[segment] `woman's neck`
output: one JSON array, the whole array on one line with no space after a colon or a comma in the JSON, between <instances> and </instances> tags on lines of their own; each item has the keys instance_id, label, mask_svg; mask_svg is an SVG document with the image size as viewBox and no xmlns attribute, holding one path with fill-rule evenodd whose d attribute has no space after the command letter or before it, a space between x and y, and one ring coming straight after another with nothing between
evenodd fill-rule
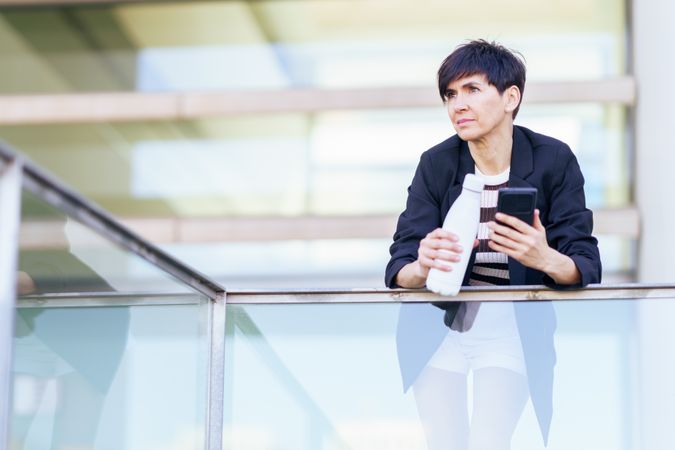
<instances>
[{"instance_id":1,"label":"woman's neck","mask_svg":"<svg viewBox=\"0 0 675 450\"><path fill-rule=\"evenodd\" d=\"M496 175L502 173L510 166L513 141L512 127L509 129L497 130L489 135L475 141L468 141L470 153L475 163L483 174L488 175Z\"/></svg>"}]
</instances>

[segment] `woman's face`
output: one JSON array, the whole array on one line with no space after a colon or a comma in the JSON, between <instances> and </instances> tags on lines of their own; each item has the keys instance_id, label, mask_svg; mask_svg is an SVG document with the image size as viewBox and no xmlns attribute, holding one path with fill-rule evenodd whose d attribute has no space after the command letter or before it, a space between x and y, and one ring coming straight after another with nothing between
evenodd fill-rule
<instances>
[{"instance_id":1,"label":"woman's face","mask_svg":"<svg viewBox=\"0 0 675 450\"><path fill-rule=\"evenodd\" d=\"M512 94L508 89L500 95L496 87L488 83L487 78L481 74L468 76L454 81L448 84L446 105L449 117L459 137L466 141L477 141L489 136L504 126L509 126L513 123L512 112L514 108Z\"/></svg>"}]
</instances>

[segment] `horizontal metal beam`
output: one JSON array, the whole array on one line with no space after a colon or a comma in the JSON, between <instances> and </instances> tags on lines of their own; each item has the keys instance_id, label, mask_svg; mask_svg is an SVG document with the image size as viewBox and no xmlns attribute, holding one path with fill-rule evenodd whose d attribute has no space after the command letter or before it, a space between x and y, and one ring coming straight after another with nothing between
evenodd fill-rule
<instances>
[{"instance_id":1,"label":"horizontal metal beam","mask_svg":"<svg viewBox=\"0 0 675 450\"><path fill-rule=\"evenodd\" d=\"M151 121L193 120L206 117L248 114L301 113L353 109L374 109L424 107L440 107L441 101L433 86L420 87L399 87L372 89L306 89L161 93L131 93L127 92L43 95L12 95L0 96L0 125L60 123L91 123L146 120ZM591 102L633 105L635 101L635 81L628 76L602 80L563 82L533 82L528 84L524 98L524 103L568 103Z\"/></svg>"},{"instance_id":2,"label":"horizontal metal beam","mask_svg":"<svg viewBox=\"0 0 675 450\"><path fill-rule=\"evenodd\" d=\"M119 219L122 223L145 239L159 244L252 241L307 240L330 239L366 239L391 238L395 230L398 215L377 215L375 216L322 216L231 218L125 218ZM619 236L633 239L639 237L639 218L637 209L632 207L617 209L599 209L594 211L594 234ZM21 249L67 248L69 244L63 232L63 222L54 222L23 220L21 232ZM98 241L90 243L96 245ZM86 245L85 241L79 244Z\"/></svg>"},{"instance_id":3,"label":"horizontal metal beam","mask_svg":"<svg viewBox=\"0 0 675 450\"><path fill-rule=\"evenodd\" d=\"M637 239L640 235L640 216L638 208L634 206L622 208L611 208L595 209L593 212L593 221L594 219L593 233L597 235L613 235L628 238Z\"/></svg>"},{"instance_id":4,"label":"horizontal metal beam","mask_svg":"<svg viewBox=\"0 0 675 450\"><path fill-rule=\"evenodd\" d=\"M228 218L206 219L121 219L127 225L149 239L160 238L166 239L161 243L192 243L207 242L281 240L349 239L356 238L390 238L394 233L397 219L397 215L377 215L375 216L321 216Z\"/></svg>"},{"instance_id":5,"label":"horizontal metal beam","mask_svg":"<svg viewBox=\"0 0 675 450\"><path fill-rule=\"evenodd\" d=\"M196 294L182 293L108 292L82 292L80 293L61 293L32 295L20 297L16 304L16 308L67 308L125 306L156 306L179 305L194 305L203 302L206 297L201 297Z\"/></svg>"},{"instance_id":6,"label":"horizontal metal beam","mask_svg":"<svg viewBox=\"0 0 675 450\"><path fill-rule=\"evenodd\" d=\"M622 300L675 299L675 284L648 284L628 283L591 285L583 289L571 290L555 290L542 286L520 286L464 287L456 297L442 297L423 289L388 289L384 288L346 289L259 290L232 290L227 292L227 304L237 305L256 304L305 304L400 303L424 303L442 301L559 301ZM160 293L104 293L61 294L47 294L22 297L18 302L18 308L53 307L89 307L119 305L138 305L151 306L193 304L200 302L198 298L179 293L164 294Z\"/></svg>"},{"instance_id":7,"label":"horizontal metal beam","mask_svg":"<svg viewBox=\"0 0 675 450\"><path fill-rule=\"evenodd\" d=\"M31 8L47 6L57 7L80 6L92 5L93 6L99 5L136 4L159 3L179 3L191 0L0 0L0 8L9 8L16 9ZM203 2L208 1L213 2L222 1L224 0L199 0ZM232 2L237 0L228 0ZM258 1L256 0L247 0L250 1Z\"/></svg>"},{"instance_id":8,"label":"horizontal metal beam","mask_svg":"<svg viewBox=\"0 0 675 450\"><path fill-rule=\"evenodd\" d=\"M29 8L43 6L79 6L90 5L113 4L146 3L168 2L165 0L0 0L0 7Z\"/></svg>"}]
</instances>

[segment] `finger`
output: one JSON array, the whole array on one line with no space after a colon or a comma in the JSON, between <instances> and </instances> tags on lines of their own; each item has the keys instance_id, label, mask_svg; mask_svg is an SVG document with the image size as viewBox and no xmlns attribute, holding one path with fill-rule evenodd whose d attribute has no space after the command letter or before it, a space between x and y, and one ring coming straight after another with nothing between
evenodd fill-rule
<instances>
[{"instance_id":1,"label":"finger","mask_svg":"<svg viewBox=\"0 0 675 450\"><path fill-rule=\"evenodd\" d=\"M534 214L533 227L539 231L545 231L545 228L542 223L540 217L540 213L539 209L535 209Z\"/></svg>"},{"instance_id":2,"label":"finger","mask_svg":"<svg viewBox=\"0 0 675 450\"><path fill-rule=\"evenodd\" d=\"M460 259L461 248L457 249L450 250L440 249L437 250L428 248L421 248L418 252L418 259L424 258L422 262L430 267L432 266L434 261L439 260L443 262L452 263L457 263Z\"/></svg>"},{"instance_id":3,"label":"finger","mask_svg":"<svg viewBox=\"0 0 675 450\"><path fill-rule=\"evenodd\" d=\"M451 262L458 262L460 259L460 255L457 253L446 250L441 249L435 252L435 259L438 259Z\"/></svg>"},{"instance_id":4,"label":"finger","mask_svg":"<svg viewBox=\"0 0 675 450\"><path fill-rule=\"evenodd\" d=\"M497 243L500 247L507 248L514 252L520 252L524 251L525 247L522 243L503 235L495 234L494 233L489 236L488 246L492 242Z\"/></svg>"},{"instance_id":5,"label":"finger","mask_svg":"<svg viewBox=\"0 0 675 450\"><path fill-rule=\"evenodd\" d=\"M431 232L427 236L428 238L441 239L446 239L455 242L459 240L459 237L455 233L445 230L441 228L437 228Z\"/></svg>"},{"instance_id":6,"label":"finger","mask_svg":"<svg viewBox=\"0 0 675 450\"><path fill-rule=\"evenodd\" d=\"M420 254L418 257L418 261L421 266L428 270L434 268L444 271L451 271L453 266L455 262L447 259L439 258L434 258L424 255Z\"/></svg>"},{"instance_id":7,"label":"finger","mask_svg":"<svg viewBox=\"0 0 675 450\"><path fill-rule=\"evenodd\" d=\"M501 241L500 243L521 252L526 252L536 244L536 232L532 227L528 227L533 233L521 233L518 231L506 226L491 223L487 226L493 231L488 237L491 239L495 239L495 237L500 236L509 240L509 242L505 241Z\"/></svg>"},{"instance_id":8,"label":"finger","mask_svg":"<svg viewBox=\"0 0 675 450\"><path fill-rule=\"evenodd\" d=\"M526 233L532 228L527 224L519 219L515 217L498 212L495 216L495 219L500 222L513 228L521 233Z\"/></svg>"},{"instance_id":9,"label":"finger","mask_svg":"<svg viewBox=\"0 0 675 450\"><path fill-rule=\"evenodd\" d=\"M448 251L450 252L460 254L458 253L463 253L464 249L461 245L455 242L449 241L446 239L442 239L437 248L440 251Z\"/></svg>"},{"instance_id":10,"label":"finger","mask_svg":"<svg viewBox=\"0 0 675 450\"><path fill-rule=\"evenodd\" d=\"M533 246L534 240L532 237L515 232L514 232L512 236L501 236L497 234L493 235L493 240L497 239L500 244L508 247L516 251L525 252Z\"/></svg>"},{"instance_id":11,"label":"finger","mask_svg":"<svg viewBox=\"0 0 675 450\"><path fill-rule=\"evenodd\" d=\"M489 222L488 227L489 231L488 236L491 240L494 235L506 237L514 241L518 241L522 239L522 233L508 226L495 222Z\"/></svg>"},{"instance_id":12,"label":"finger","mask_svg":"<svg viewBox=\"0 0 675 450\"><path fill-rule=\"evenodd\" d=\"M488 242L488 246L492 249L491 250L505 254L510 257L515 258L521 253L517 249L491 240Z\"/></svg>"},{"instance_id":13,"label":"finger","mask_svg":"<svg viewBox=\"0 0 675 450\"><path fill-rule=\"evenodd\" d=\"M451 271L453 264L450 262L439 259L433 259L425 257L422 257L418 260L422 266L427 270L434 268L442 271L447 272Z\"/></svg>"},{"instance_id":14,"label":"finger","mask_svg":"<svg viewBox=\"0 0 675 450\"><path fill-rule=\"evenodd\" d=\"M487 242L489 247L493 251L505 254L508 256L512 256L511 253L512 253L512 249L502 245L495 241L491 240Z\"/></svg>"},{"instance_id":15,"label":"finger","mask_svg":"<svg viewBox=\"0 0 675 450\"><path fill-rule=\"evenodd\" d=\"M478 247L479 245L479 240L477 239L475 239L473 245L473 247L474 249Z\"/></svg>"},{"instance_id":16,"label":"finger","mask_svg":"<svg viewBox=\"0 0 675 450\"><path fill-rule=\"evenodd\" d=\"M449 272L453 270L454 264L450 262L443 260L440 259L436 259L433 264L433 267L442 271Z\"/></svg>"},{"instance_id":17,"label":"finger","mask_svg":"<svg viewBox=\"0 0 675 450\"><path fill-rule=\"evenodd\" d=\"M421 266L427 270L433 267L434 261L433 259L423 255L418 256L418 261Z\"/></svg>"},{"instance_id":18,"label":"finger","mask_svg":"<svg viewBox=\"0 0 675 450\"><path fill-rule=\"evenodd\" d=\"M462 246L458 244L452 242L445 239L441 240L429 240L420 246L420 252L426 253L432 257L436 257L435 252L441 251L456 254L461 254L464 250Z\"/></svg>"}]
</instances>

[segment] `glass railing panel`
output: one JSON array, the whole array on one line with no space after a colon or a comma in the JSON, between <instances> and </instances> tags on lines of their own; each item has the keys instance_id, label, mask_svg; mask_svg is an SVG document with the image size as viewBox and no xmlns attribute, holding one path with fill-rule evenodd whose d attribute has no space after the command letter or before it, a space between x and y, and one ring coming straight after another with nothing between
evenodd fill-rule
<instances>
[{"instance_id":1,"label":"glass railing panel","mask_svg":"<svg viewBox=\"0 0 675 450\"><path fill-rule=\"evenodd\" d=\"M272 448L273 443L280 449L389 448L383 442L399 442L405 449L422 448L424 437L419 428L413 399L403 394L396 361L395 330L398 304L384 305L261 305L229 306L227 312L224 445L225 449L253 449ZM438 317L442 320L441 310L436 310Z\"/></svg>"},{"instance_id":2,"label":"glass railing panel","mask_svg":"<svg viewBox=\"0 0 675 450\"><path fill-rule=\"evenodd\" d=\"M86 218L94 212L85 208L70 210L71 217L29 192L23 192L19 248L18 297L14 343L13 384L14 399L10 435L11 449L201 449L205 447L206 435L210 337L209 320L211 300L153 263L160 256L142 242L122 234L120 230L92 229ZM41 194L59 204L58 193L46 191ZM126 248L135 248L142 257Z\"/></svg>"},{"instance_id":3,"label":"glass railing panel","mask_svg":"<svg viewBox=\"0 0 675 450\"><path fill-rule=\"evenodd\" d=\"M675 334L666 327L666 312L675 309L674 298L655 300L576 300L574 291L567 300L548 302L482 302L468 332L450 331L443 323L444 311L428 303L382 303L296 304L294 298L283 304L233 304L227 309L224 449L427 449L506 448L529 450L584 448L616 449L668 448L668 439L659 424L672 423L675 413L668 405L669 375L673 373L668 340Z\"/></svg>"},{"instance_id":4,"label":"glass railing panel","mask_svg":"<svg viewBox=\"0 0 675 450\"><path fill-rule=\"evenodd\" d=\"M208 363L208 299L190 294L146 297L114 295L92 299L84 293L77 297L44 297L19 299L14 345L13 411L10 434L10 449L98 449L103 450L204 449L205 440Z\"/></svg>"}]
</instances>

